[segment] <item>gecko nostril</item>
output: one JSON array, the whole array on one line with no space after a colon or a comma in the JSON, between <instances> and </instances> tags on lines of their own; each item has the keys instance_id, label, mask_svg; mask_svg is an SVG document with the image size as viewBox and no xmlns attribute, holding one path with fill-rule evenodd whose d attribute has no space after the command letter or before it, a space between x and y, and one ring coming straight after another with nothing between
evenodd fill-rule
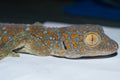
<instances>
[{"instance_id":1,"label":"gecko nostril","mask_svg":"<svg viewBox=\"0 0 120 80\"><path fill-rule=\"evenodd\" d=\"M115 49L118 49L118 45L117 42L114 46Z\"/></svg>"}]
</instances>

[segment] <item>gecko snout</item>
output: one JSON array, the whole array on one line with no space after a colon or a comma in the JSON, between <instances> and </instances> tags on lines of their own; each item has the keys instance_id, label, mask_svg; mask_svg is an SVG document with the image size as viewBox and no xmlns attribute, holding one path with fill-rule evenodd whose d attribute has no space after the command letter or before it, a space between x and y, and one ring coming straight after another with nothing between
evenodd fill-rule
<instances>
[{"instance_id":1,"label":"gecko snout","mask_svg":"<svg viewBox=\"0 0 120 80\"><path fill-rule=\"evenodd\" d=\"M114 48L113 46L114 50L116 50L116 52L119 47L117 43L115 41Z\"/></svg>"},{"instance_id":2,"label":"gecko snout","mask_svg":"<svg viewBox=\"0 0 120 80\"><path fill-rule=\"evenodd\" d=\"M111 43L112 48L111 46L112 53L116 53L119 47L117 43L118 42L113 41L112 45Z\"/></svg>"},{"instance_id":3,"label":"gecko snout","mask_svg":"<svg viewBox=\"0 0 120 80\"><path fill-rule=\"evenodd\" d=\"M107 47L102 49L104 50L103 53L105 52L105 54L112 54L116 53L119 47L117 42L113 40L109 40L111 41L109 43L111 44L107 44Z\"/></svg>"}]
</instances>

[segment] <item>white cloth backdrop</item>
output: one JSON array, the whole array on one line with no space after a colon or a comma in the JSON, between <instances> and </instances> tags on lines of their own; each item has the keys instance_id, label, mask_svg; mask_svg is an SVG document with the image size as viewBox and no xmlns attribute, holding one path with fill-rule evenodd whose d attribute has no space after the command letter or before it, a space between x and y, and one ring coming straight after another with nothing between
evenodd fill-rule
<instances>
[{"instance_id":1,"label":"white cloth backdrop","mask_svg":"<svg viewBox=\"0 0 120 80\"><path fill-rule=\"evenodd\" d=\"M120 48L118 51L118 55L113 57L100 59L83 59L73 60L61 58L52 57L52 56L44 57L32 56L34 55L21 54L19 58L16 58L8 57L0 61L0 80L119 80L120 78ZM117 41L120 46L120 28L116 28L104 27L105 33L112 38ZM47 26L49 25L54 26L61 26L68 25L70 24L65 24L50 22L45 22L44 25Z\"/></svg>"}]
</instances>

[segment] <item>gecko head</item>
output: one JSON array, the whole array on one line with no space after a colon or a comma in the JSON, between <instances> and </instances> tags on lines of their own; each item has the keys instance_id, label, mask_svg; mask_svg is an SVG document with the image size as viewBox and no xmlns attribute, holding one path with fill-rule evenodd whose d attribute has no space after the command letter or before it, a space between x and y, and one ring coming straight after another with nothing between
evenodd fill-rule
<instances>
[{"instance_id":1,"label":"gecko head","mask_svg":"<svg viewBox=\"0 0 120 80\"><path fill-rule=\"evenodd\" d=\"M117 42L112 39L105 34L103 29L102 26L96 25L79 25L77 26L73 28L74 27L67 28L68 30L66 30L66 33L68 32L67 31L70 31L69 34L71 36L67 37L66 39L66 36L68 36L68 34L65 35L65 38L63 35L63 41L64 39L63 43L64 49L65 49L67 54L65 56L69 58L73 58L88 57L93 56L91 57L109 55L116 53L118 49L118 45ZM76 31L74 32L71 31ZM73 33L70 33L71 32Z\"/></svg>"},{"instance_id":2,"label":"gecko head","mask_svg":"<svg viewBox=\"0 0 120 80\"><path fill-rule=\"evenodd\" d=\"M102 28L100 27L94 27L94 29L90 28L86 30L88 31L85 32L83 43L84 42L85 47L84 47L86 51L86 55L89 56L94 56L105 55L109 55L117 52L118 48L118 46L117 42L113 40L105 34Z\"/></svg>"}]
</instances>

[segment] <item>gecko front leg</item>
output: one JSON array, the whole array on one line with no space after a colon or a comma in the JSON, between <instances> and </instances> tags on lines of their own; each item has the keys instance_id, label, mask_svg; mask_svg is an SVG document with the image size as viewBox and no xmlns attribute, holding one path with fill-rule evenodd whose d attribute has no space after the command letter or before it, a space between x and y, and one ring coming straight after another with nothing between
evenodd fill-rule
<instances>
[{"instance_id":1,"label":"gecko front leg","mask_svg":"<svg viewBox=\"0 0 120 80\"><path fill-rule=\"evenodd\" d=\"M0 51L0 60L8 56L17 57L19 57L19 54L18 54L12 51L14 50L12 50L14 45L13 43L12 45L8 43L9 44L5 44L8 46L4 46ZM11 47L10 48L10 46L11 46Z\"/></svg>"},{"instance_id":2,"label":"gecko front leg","mask_svg":"<svg viewBox=\"0 0 120 80\"><path fill-rule=\"evenodd\" d=\"M11 39L7 41L1 49L0 52L0 60L7 56L15 57L19 57L19 53L18 55L19 50L23 49L26 44L26 43L30 38L31 37L30 33L22 32L19 33L15 35L17 36L11 37Z\"/></svg>"}]
</instances>

